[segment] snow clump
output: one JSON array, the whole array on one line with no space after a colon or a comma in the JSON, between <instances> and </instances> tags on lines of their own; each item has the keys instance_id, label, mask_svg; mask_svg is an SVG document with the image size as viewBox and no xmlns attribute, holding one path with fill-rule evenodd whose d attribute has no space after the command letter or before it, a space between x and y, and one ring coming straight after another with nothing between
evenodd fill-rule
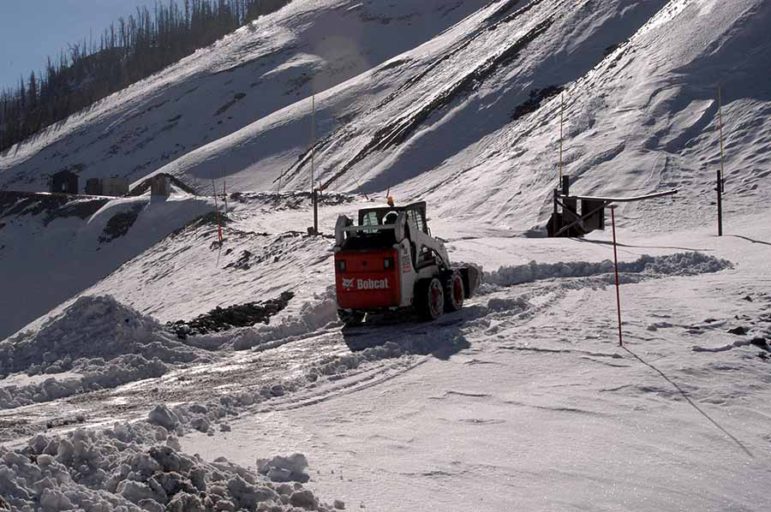
<instances>
[{"instance_id":1,"label":"snow clump","mask_svg":"<svg viewBox=\"0 0 771 512\"><path fill-rule=\"evenodd\" d=\"M258 472L263 475L267 476L272 482L297 482L306 483L310 478L307 473L308 463L306 456L300 453L296 453L286 457L282 456L277 456L271 459L257 459Z\"/></svg>"},{"instance_id":2,"label":"snow clump","mask_svg":"<svg viewBox=\"0 0 771 512\"><path fill-rule=\"evenodd\" d=\"M275 484L221 458L208 464L199 457L181 453L176 438L164 428L143 422L117 425L101 431L79 430L61 437L38 435L31 439L25 447L15 450L0 448L0 495L11 510L50 512L73 509L100 512L116 511L187 512L232 511L295 511L299 509L329 511L334 507L321 504L312 492L298 484Z\"/></svg>"}]
</instances>

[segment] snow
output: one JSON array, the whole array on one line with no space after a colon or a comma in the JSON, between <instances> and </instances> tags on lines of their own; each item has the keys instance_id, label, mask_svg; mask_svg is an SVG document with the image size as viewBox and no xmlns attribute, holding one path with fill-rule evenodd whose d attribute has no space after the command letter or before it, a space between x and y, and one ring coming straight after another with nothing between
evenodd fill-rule
<instances>
[{"instance_id":1,"label":"snow","mask_svg":"<svg viewBox=\"0 0 771 512\"><path fill-rule=\"evenodd\" d=\"M484 276L484 282L501 286L509 286L532 282L538 280L554 278L585 277L601 274L609 274L614 271L613 261L606 260L600 263L576 261L554 264L540 264L534 261L526 265L510 267L501 267L497 270ZM689 252L656 257L644 256L633 262L621 262L618 267L620 274L633 273L638 273L662 275L693 275L709 272L717 272L731 266L730 262L696 252Z\"/></svg>"},{"instance_id":2,"label":"snow","mask_svg":"<svg viewBox=\"0 0 771 512\"><path fill-rule=\"evenodd\" d=\"M144 252L172 232L213 209L212 203L204 199L182 194L163 200L146 196L137 198L101 199L64 199L63 204L47 204L46 199L52 196L37 196L27 200L26 209L20 213L14 213L14 206L0 212L0 221L4 226L0 231L0 277L5 285L0 290L0 306L4 313L0 318L0 337L8 336L105 277L135 256ZM107 225L114 216L136 208L136 218L124 236L108 235ZM12 205L25 204L11 195Z\"/></svg>"},{"instance_id":3,"label":"snow","mask_svg":"<svg viewBox=\"0 0 771 512\"><path fill-rule=\"evenodd\" d=\"M432 38L485 4L487 0L426 0L419 2L404 0L389 3L342 0L306 0L294 2L277 12L260 19L157 74L103 100L92 108L77 114L32 141L13 148L0 157L0 183L5 190L46 190L46 177L64 168L79 168L81 187L87 178L121 176L135 183L169 162L205 145L312 94L326 90ZM187 180L188 184L210 190L211 178L222 178L222 170L212 169L212 173ZM391 37L394 26L399 26L399 38ZM251 160L239 159L242 165L251 166ZM288 153L288 140L279 145Z\"/></svg>"},{"instance_id":4,"label":"snow","mask_svg":"<svg viewBox=\"0 0 771 512\"><path fill-rule=\"evenodd\" d=\"M305 306L328 310L314 323L312 314L289 313L275 324L238 330L205 361L101 394L53 401L58 414L43 406L36 412L47 420L82 414L81 426L100 428L106 417L149 421L172 429L179 437L182 453L198 453L208 462L224 456L245 468L280 454L302 453L311 463L308 486L317 496L335 496L350 506L378 510L413 510L428 502L447 510L551 509L557 504L576 509L595 503L610 509L623 502L642 510L695 506L708 511L735 508L762 510L762 482L769 477L768 442L765 437L767 361L758 355L767 351L745 341L719 351L735 326L749 326L748 341L757 336L771 337L771 299L765 245L734 236L718 239L705 230L653 236L621 230L622 296L628 352L615 346L615 309L607 233L595 233L589 241L496 238L497 253L487 248L489 261L540 253L548 245L538 261L486 271L484 292L461 313L434 324L381 325L343 332L334 321L329 295L306 296ZM7 441L35 433L34 411L27 407L0 415L7 426L24 417L28 423ZM759 242L771 237L766 226L746 230L746 221L737 218L726 230ZM85 299L76 310L94 311L89 303L106 301L119 312L131 311L109 299ZM346 344L363 341L381 345L351 354ZM271 460L274 479L288 466L280 456ZM70 435L71 423L50 429L53 435ZM311 284L305 275L295 275L295 290ZM306 328L285 329L294 319L307 318ZM127 496L137 499L144 488L128 484ZM237 346L239 337L260 339L260 343ZM158 325L135 310L130 314L149 325ZM190 246L181 233L175 236L180 248ZM662 371L671 383L634 356ZM237 287L217 292L228 298ZM273 335L261 340L258 335L271 329ZM160 395L168 405L152 403ZM106 320L103 325L117 327L120 323ZM598 480L602 493L591 492ZM717 428L696 407L724 429ZM128 266L144 264L142 257Z\"/></svg>"},{"instance_id":5,"label":"snow","mask_svg":"<svg viewBox=\"0 0 771 512\"><path fill-rule=\"evenodd\" d=\"M697 276L674 273L621 286L626 350L616 346L614 289L561 276L498 290L511 304L492 308L478 319L476 305L466 310L464 323L428 329L433 339L454 333L464 339L467 347L448 358L433 358L353 393L336 393L331 399L273 408L239 416L219 444L195 435L182 438L182 446L206 457L221 453L245 464L265 446L285 452L299 451L315 462L310 484L317 491L372 510L415 510L430 505L445 510L506 510L601 509L670 510L697 508L701 510L765 510L768 500L762 488L771 471L767 430L768 360L758 356L765 351L747 343L735 343L731 350L710 353L693 350L739 336L727 333L734 325L754 325L752 332L769 334L771 302L766 248L735 238L718 239L703 231L676 234L645 242L692 245L717 258L730 258L736 265ZM420 336L411 328L382 332L376 337L413 338ZM755 227L753 239L768 240L770 229ZM584 243L564 241L561 255ZM621 234L625 244L637 245L629 234ZM730 228L748 233L739 220ZM655 331L647 329L654 321L660 325Z\"/></svg>"},{"instance_id":6,"label":"snow","mask_svg":"<svg viewBox=\"0 0 771 512\"><path fill-rule=\"evenodd\" d=\"M771 328L769 189L768 3L757 0L598 0L371 2L340 0L300 0L54 128L0 158L0 183L7 189L42 190L50 166L85 164L82 177L118 174L139 181L160 170L210 194L212 177L231 192L219 244L212 198L176 192L167 201L152 197L64 199L58 196L0 195L0 282L0 417L0 495L17 509L172 510L259 508L258 501L273 501L278 511L299 507L377 511L624 510L767 511L771 456L769 376ZM371 317L363 327L343 328L337 320L332 277L333 229L337 216L382 203L389 189L399 204L426 199L431 233L445 240L452 259L483 266L485 283L463 309L431 323ZM560 97L543 98L536 111L514 119L513 111L549 86L565 87L565 170L580 194L629 196L678 188L676 197L622 205L616 210L623 345L619 347L611 232L595 232L581 239L545 239L557 169ZM274 299L289 292L293 298L269 322L180 339L164 326L222 308ZM714 237L714 179L719 163L716 91L723 85L727 184L725 237ZM308 144L313 90L316 94L318 143L314 155L319 181L331 182L320 203L320 237L306 235L312 220ZM125 233L115 217L136 217Z\"/></svg>"},{"instance_id":7,"label":"snow","mask_svg":"<svg viewBox=\"0 0 771 512\"><path fill-rule=\"evenodd\" d=\"M171 511L188 512L210 510L273 510L278 511L295 510L294 505L309 510L328 511L334 508L319 502L312 492L299 485L276 486L251 472L221 459L208 463L195 456L189 456L178 452L176 439L163 428L141 423L115 425L102 431L78 430L69 435L49 437L38 435L23 449L15 451L0 449L0 493L15 511L39 510L50 512L72 509L91 511Z\"/></svg>"},{"instance_id":8,"label":"snow","mask_svg":"<svg viewBox=\"0 0 771 512\"><path fill-rule=\"evenodd\" d=\"M17 334L0 343L0 378L19 372L35 375L45 374L53 376L45 379L26 379L22 382L18 377L0 380L0 409L17 408L37 402L46 402L92 390L111 388L134 381L160 377L166 373L171 365L206 360L206 356L175 340L162 330L158 322L118 303L110 296L94 297L85 296L78 299L60 315L47 321L39 330Z\"/></svg>"},{"instance_id":9,"label":"snow","mask_svg":"<svg viewBox=\"0 0 771 512\"><path fill-rule=\"evenodd\" d=\"M259 473L267 476L271 481L278 482L285 482L292 481L304 483L308 481L309 477L307 473L308 463L307 458L302 454L296 453L286 457L282 456L277 456L271 459L266 459L258 460L257 463Z\"/></svg>"}]
</instances>

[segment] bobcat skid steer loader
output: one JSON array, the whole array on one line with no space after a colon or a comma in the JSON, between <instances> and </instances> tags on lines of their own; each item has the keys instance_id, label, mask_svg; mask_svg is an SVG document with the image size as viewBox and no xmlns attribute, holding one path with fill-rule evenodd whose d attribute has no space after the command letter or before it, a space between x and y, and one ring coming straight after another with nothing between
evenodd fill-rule
<instances>
[{"instance_id":1,"label":"bobcat skid steer loader","mask_svg":"<svg viewBox=\"0 0 771 512\"><path fill-rule=\"evenodd\" d=\"M481 269L472 265L453 266L443 243L432 236L426 222L426 202L420 202L401 207L364 208L358 212L358 225L346 216L339 216L336 225L335 265L338 312L341 321L348 326L362 324L367 313L391 311L416 311L425 321L435 320L445 312L453 312L461 309L465 299L471 297L477 290L481 277Z\"/></svg>"}]
</instances>

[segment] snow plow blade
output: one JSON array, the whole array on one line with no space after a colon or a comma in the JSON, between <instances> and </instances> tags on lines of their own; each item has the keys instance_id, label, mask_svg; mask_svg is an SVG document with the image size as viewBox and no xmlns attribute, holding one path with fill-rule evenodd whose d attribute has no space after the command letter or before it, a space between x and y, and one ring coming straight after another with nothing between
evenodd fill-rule
<instances>
[{"instance_id":1,"label":"snow plow blade","mask_svg":"<svg viewBox=\"0 0 771 512\"><path fill-rule=\"evenodd\" d=\"M469 298L475 295L481 283L482 269L475 265L465 265L458 268L462 276L465 292L465 298Z\"/></svg>"}]
</instances>

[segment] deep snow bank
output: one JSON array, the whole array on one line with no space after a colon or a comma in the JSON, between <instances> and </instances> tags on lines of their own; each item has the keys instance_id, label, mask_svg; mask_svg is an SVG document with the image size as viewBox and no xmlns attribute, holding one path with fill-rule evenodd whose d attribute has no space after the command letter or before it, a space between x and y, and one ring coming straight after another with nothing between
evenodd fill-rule
<instances>
[{"instance_id":1,"label":"deep snow bank","mask_svg":"<svg viewBox=\"0 0 771 512\"><path fill-rule=\"evenodd\" d=\"M528 264L513 266L504 266L495 271L484 274L483 281L489 284L501 286L511 286L545 279L586 277L607 274L614 272L614 266L612 261L606 260L601 262L589 262L583 261L552 263L545 264L533 261ZM619 263L619 272L626 274L644 274L654 276L685 276L717 272L733 266L730 262L697 252L688 252L661 256L654 256L644 255L635 261Z\"/></svg>"}]
</instances>

